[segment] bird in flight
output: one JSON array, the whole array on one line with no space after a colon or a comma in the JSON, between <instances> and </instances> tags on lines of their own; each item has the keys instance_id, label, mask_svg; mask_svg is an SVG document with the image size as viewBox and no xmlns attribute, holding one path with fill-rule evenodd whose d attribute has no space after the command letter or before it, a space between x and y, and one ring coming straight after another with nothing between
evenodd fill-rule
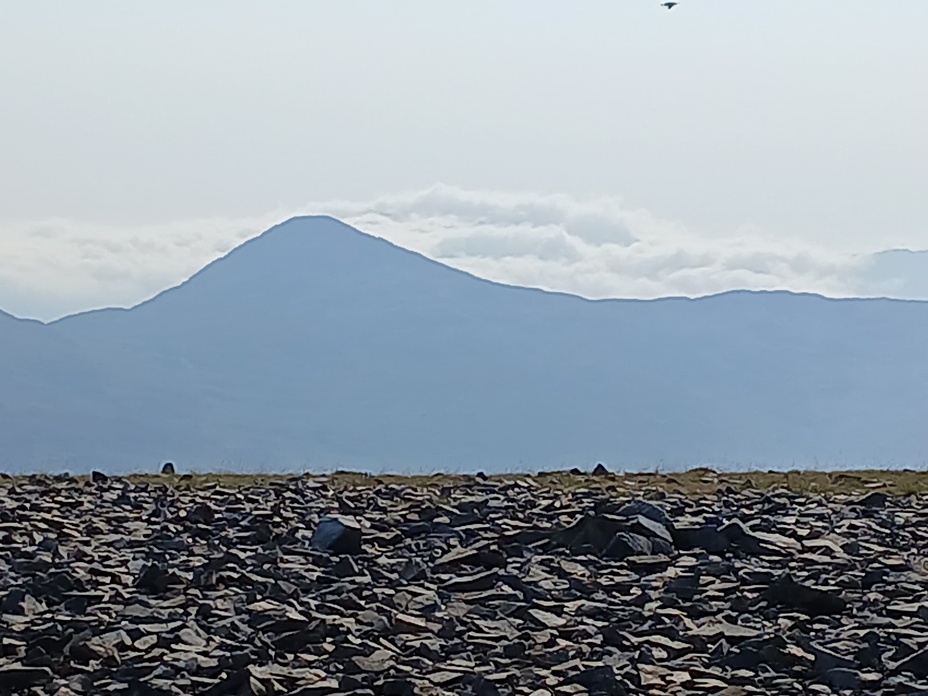
<instances>
[{"instance_id":1,"label":"bird in flight","mask_svg":"<svg viewBox=\"0 0 928 696\"><path fill-rule=\"evenodd\" d=\"M679 4L678 2L665 2L660 5L664 7L665 7L669 10L673 9L673 8Z\"/></svg>"}]
</instances>

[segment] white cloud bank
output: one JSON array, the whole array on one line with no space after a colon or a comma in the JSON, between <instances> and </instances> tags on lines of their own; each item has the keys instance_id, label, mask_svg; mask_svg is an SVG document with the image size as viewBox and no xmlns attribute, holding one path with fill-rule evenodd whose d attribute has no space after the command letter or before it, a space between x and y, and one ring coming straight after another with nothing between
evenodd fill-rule
<instances>
[{"instance_id":1,"label":"white cloud bank","mask_svg":"<svg viewBox=\"0 0 928 696\"><path fill-rule=\"evenodd\" d=\"M14 314L46 320L97 306L130 306L184 280L210 261L280 221L296 214L327 214L447 264L496 281L569 292L592 298L615 297L649 298L672 295L700 296L735 289L782 289L836 296L887 296L928 300L928 253L895 251L878 254L859 254L770 236L750 226L729 237L705 237L642 210L630 210L613 198L579 200L565 196L463 190L441 185L419 192L384 197L365 202L340 201L309 204L300 210L282 211L249 219L203 219L125 229L57 220L0 226L0 308Z\"/></svg>"}]
</instances>

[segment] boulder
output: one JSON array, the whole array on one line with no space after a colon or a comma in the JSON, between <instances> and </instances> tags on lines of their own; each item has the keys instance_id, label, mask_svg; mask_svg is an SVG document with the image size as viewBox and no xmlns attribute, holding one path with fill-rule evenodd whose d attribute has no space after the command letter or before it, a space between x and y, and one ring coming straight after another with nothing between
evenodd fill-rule
<instances>
[{"instance_id":1,"label":"boulder","mask_svg":"<svg viewBox=\"0 0 928 696\"><path fill-rule=\"evenodd\" d=\"M339 515L332 515L321 519L311 538L310 543L312 547L320 551L335 554L360 554L362 550L362 531L359 522L351 517Z\"/></svg>"}]
</instances>

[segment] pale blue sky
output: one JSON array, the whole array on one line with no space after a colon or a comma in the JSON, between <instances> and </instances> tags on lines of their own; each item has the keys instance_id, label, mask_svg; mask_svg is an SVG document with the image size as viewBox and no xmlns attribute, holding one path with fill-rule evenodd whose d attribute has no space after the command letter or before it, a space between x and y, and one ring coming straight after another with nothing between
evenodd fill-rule
<instances>
[{"instance_id":1,"label":"pale blue sky","mask_svg":"<svg viewBox=\"0 0 928 696\"><path fill-rule=\"evenodd\" d=\"M127 229L214 217L251 219L321 201L367 201L443 183L466 190L613 198L711 241L752 229L768 236L850 252L901 246L928 249L928 1L685 0L670 13L651 0L531 0L274 2L0 2L0 246L0 290L3 262L23 264L22 226L52 219Z\"/></svg>"}]
</instances>

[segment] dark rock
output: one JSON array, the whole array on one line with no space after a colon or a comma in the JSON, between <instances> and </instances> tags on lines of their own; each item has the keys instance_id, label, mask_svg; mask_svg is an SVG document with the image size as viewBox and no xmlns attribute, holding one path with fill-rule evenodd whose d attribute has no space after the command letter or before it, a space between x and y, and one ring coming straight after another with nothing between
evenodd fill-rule
<instances>
[{"instance_id":1,"label":"dark rock","mask_svg":"<svg viewBox=\"0 0 928 696\"><path fill-rule=\"evenodd\" d=\"M46 667L31 667L18 664L0 666L0 691L15 692L46 684L52 681L54 675L51 670Z\"/></svg>"},{"instance_id":2,"label":"dark rock","mask_svg":"<svg viewBox=\"0 0 928 696\"><path fill-rule=\"evenodd\" d=\"M882 668L882 651L879 640L879 635L875 632L869 632L863 636L865 643L856 653L854 661L862 667L871 669Z\"/></svg>"},{"instance_id":3,"label":"dark rock","mask_svg":"<svg viewBox=\"0 0 928 696\"><path fill-rule=\"evenodd\" d=\"M802 648L813 655L813 663L811 669L815 674L822 675L833 669L853 669L858 666L854 661L807 639L803 638L801 640Z\"/></svg>"},{"instance_id":4,"label":"dark rock","mask_svg":"<svg viewBox=\"0 0 928 696\"><path fill-rule=\"evenodd\" d=\"M724 554L730 547L729 538L716 527L709 525L705 525L697 527L676 527L673 533L675 546L682 550L691 550L700 549L712 554Z\"/></svg>"},{"instance_id":5,"label":"dark rock","mask_svg":"<svg viewBox=\"0 0 928 696\"><path fill-rule=\"evenodd\" d=\"M187 513L187 520L194 524L207 525L213 524L216 518L216 514L212 506L206 503L200 503Z\"/></svg>"},{"instance_id":6,"label":"dark rock","mask_svg":"<svg viewBox=\"0 0 928 696\"><path fill-rule=\"evenodd\" d=\"M377 693L387 696L416 696L415 684L412 680L403 678L393 678L384 680L382 684L378 685Z\"/></svg>"},{"instance_id":7,"label":"dark rock","mask_svg":"<svg viewBox=\"0 0 928 696\"><path fill-rule=\"evenodd\" d=\"M24 588L20 587L15 587L7 592L0 603L0 614L18 615L22 615L26 614L26 607L28 594Z\"/></svg>"},{"instance_id":8,"label":"dark rock","mask_svg":"<svg viewBox=\"0 0 928 696\"><path fill-rule=\"evenodd\" d=\"M150 594L157 595L165 593L171 583L171 577L159 564L147 564L140 572L137 580L136 585L141 591Z\"/></svg>"},{"instance_id":9,"label":"dark rock","mask_svg":"<svg viewBox=\"0 0 928 696\"><path fill-rule=\"evenodd\" d=\"M247 669L239 669L216 682L209 688L203 691L203 696L223 696L235 694L240 695L245 694L249 695L253 693L249 683L252 677L251 672Z\"/></svg>"},{"instance_id":10,"label":"dark rock","mask_svg":"<svg viewBox=\"0 0 928 696\"><path fill-rule=\"evenodd\" d=\"M350 556L343 556L332 568L332 573L339 578L347 578L359 576L361 573L357 565Z\"/></svg>"},{"instance_id":11,"label":"dark rock","mask_svg":"<svg viewBox=\"0 0 928 696\"><path fill-rule=\"evenodd\" d=\"M495 683L483 677L477 677L472 681L471 693L475 696L502 696L502 695Z\"/></svg>"},{"instance_id":12,"label":"dark rock","mask_svg":"<svg viewBox=\"0 0 928 696\"><path fill-rule=\"evenodd\" d=\"M171 462L165 462L161 469L161 475L175 475L175 465Z\"/></svg>"},{"instance_id":13,"label":"dark rock","mask_svg":"<svg viewBox=\"0 0 928 696\"><path fill-rule=\"evenodd\" d=\"M865 572L860 581L862 589L869 590L875 586L884 583L887 579L889 572L886 568L872 568Z\"/></svg>"},{"instance_id":14,"label":"dark rock","mask_svg":"<svg viewBox=\"0 0 928 696\"><path fill-rule=\"evenodd\" d=\"M416 559L409 559L403 566L399 574L402 579L411 582L416 582L422 580L427 577L428 571L428 566L423 562Z\"/></svg>"},{"instance_id":15,"label":"dark rock","mask_svg":"<svg viewBox=\"0 0 928 696\"><path fill-rule=\"evenodd\" d=\"M652 540L658 540L662 541L672 548L673 538L671 533L666 526L649 518L642 515L629 516L629 530Z\"/></svg>"},{"instance_id":16,"label":"dark rock","mask_svg":"<svg viewBox=\"0 0 928 696\"><path fill-rule=\"evenodd\" d=\"M599 515L586 515L570 527L558 533L554 538L558 543L567 547L573 554L602 554L609 546L616 535L624 528L626 521Z\"/></svg>"},{"instance_id":17,"label":"dark rock","mask_svg":"<svg viewBox=\"0 0 928 696\"><path fill-rule=\"evenodd\" d=\"M669 592L680 598L688 601L694 599L700 587L700 575L686 575L675 578L667 584L666 589Z\"/></svg>"},{"instance_id":18,"label":"dark rock","mask_svg":"<svg viewBox=\"0 0 928 696\"><path fill-rule=\"evenodd\" d=\"M251 538L252 543L259 545L266 544L274 539L274 531L270 524L259 522L253 526Z\"/></svg>"},{"instance_id":19,"label":"dark rock","mask_svg":"<svg viewBox=\"0 0 928 696\"><path fill-rule=\"evenodd\" d=\"M928 648L925 648L895 663L891 668L891 673L909 673L918 678L924 678L928 677Z\"/></svg>"},{"instance_id":20,"label":"dark rock","mask_svg":"<svg viewBox=\"0 0 928 696\"><path fill-rule=\"evenodd\" d=\"M351 517L333 515L322 519L313 534L310 542L314 549L335 554L359 554L363 551L361 545L362 539L361 525Z\"/></svg>"},{"instance_id":21,"label":"dark rock","mask_svg":"<svg viewBox=\"0 0 928 696\"><path fill-rule=\"evenodd\" d=\"M637 499L628 503L618 510L617 514L621 516L634 517L641 516L659 524L667 529L672 528L672 523L666 511L662 508L654 504L644 500Z\"/></svg>"},{"instance_id":22,"label":"dark rock","mask_svg":"<svg viewBox=\"0 0 928 696\"><path fill-rule=\"evenodd\" d=\"M877 491L872 491L859 499L853 503L854 505L867 508L876 509L880 509L885 507L889 501L889 497L887 494Z\"/></svg>"},{"instance_id":23,"label":"dark rock","mask_svg":"<svg viewBox=\"0 0 928 696\"><path fill-rule=\"evenodd\" d=\"M672 544L661 538L652 538L650 540L652 548L652 554L656 556L661 555L667 557L669 557L675 554L676 550Z\"/></svg>"},{"instance_id":24,"label":"dark rock","mask_svg":"<svg viewBox=\"0 0 928 696\"><path fill-rule=\"evenodd\" d=\"M861 691L863 684L860 673L855 670L844 668L834 668L825 672L823 680L826 684L834 689L841 691L850 691L857 692Z\"/></svg>"},{"instance_id":25,"label":"dark rock","mask_svg":"<svg viewBox=\"0 0 928 696\"><path fill-rule=\"evenodd\" d=\"M481 573L453 578L442 585L442 589L447 592L458 593L467 593L482 592L490 590L495 587L498 577L498 572L494 570L490 570Z\"/></svg>"},{"instance_id":26,"label":"dark rock","mask_svg":"<svg viewBox=\"0 0 928 696\"><path fill-rule=\"evenodd\" d=\"M614 536L612 540L602 553L603 558L620 560L634 556L651 556L653 549L650 540L640 535L626 532L620 532Z\"/></svg>"},{"instance_id":27,"label":"dark rock","mask_svg":"<svg viewBox=\"0 0 928 696\"><path fill-rule=\"evenodd\" d=\"M788 572L773 583L766 592L767 599L773 603L783 605L800 611L810 616L819 616L842 613L846 608L848 602L835 592L823 590L795 582Z\"/></svg>"},{"instance_id":28,"label":"dark rock","mask_svg":"<svg viewBox=\"0 0 928 696\"><path fill-rule=\"evenodd\" d=\"M718 664L734 670L740 670L759 671L760 665L766 665L778 670L791 669L801 662L802 658L796 653L782 636L752 638L744 642L719 659Z\"/></svg>"},{"instance_id":29,"label":"dark rock","mask_svg":"<svg viewBox=\"0 0 928 696\"><path fill-rule=\"evenodd\" d=\"M577 684L586 688L590 696L624 696L628 693L624 686L617 677L612 666L602 666L586 669L564 681L568 684Z\"/></svg>"}]
</instances>

